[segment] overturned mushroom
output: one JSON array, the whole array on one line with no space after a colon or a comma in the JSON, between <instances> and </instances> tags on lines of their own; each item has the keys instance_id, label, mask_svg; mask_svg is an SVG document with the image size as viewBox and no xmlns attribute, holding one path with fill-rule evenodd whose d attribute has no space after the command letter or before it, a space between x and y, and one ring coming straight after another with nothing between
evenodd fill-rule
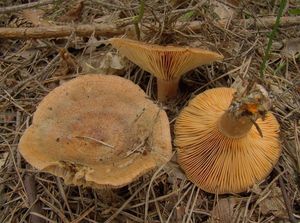
<instances>
[{"instance_id":1,"label":"overturned mushroom","mask_svg":"<svg viewBox=\"0 0 300 223\"><path fill-rule=\"evenodd\" d=\"M252 92L246 96L235 94L235 90L230 88L215 88L204 92L194 98L178 117L175 126L175 143L178 148L178 159L181 167L183 168L189 179L202 189L208 192L221 194L223 193L240 192L245 191L249 187L265 178L270 172L280 156L281 149L279 139L279 125L275 117L268 111L269 103L266 93L259 88L253 88Z\"/></svg>"},{"instance_id":2,"label":"overturned mushroom","mask_svg":"<svg viewBox=\"0 0 300 223\"><path fill-rule=\"evenodd\" d=\"M71 184L98 187L120 187L127 184L148 171L168 161L171 155L171 142L168 118L163 110L153 103L139 87L130 81L120 77L107 75L84 75L70 81L55 89L46 96L39 105L34 115L32 125L26 130L19 143L19 151L28 162L38 169L64 178L66 184Z\"/></svg>"},{"instance_id":3,"label":"overturned mushroom","mask_svg":"<svg viewBox=\"0 0 300 223\"><path fill-rule=\"evenodd\" d=\"M168 46L163 46L148 44L128 39L118 38L113 38L109 40L113 47L117 48L120 52L130 60L135 63L143 69L155 76L157 79L158 100L163 101L174 98L177 94L179 79L185 73L201 65L208 64L214 61L222 59L222 55L206 50L195 48Z\"/></svg>"}]
</instances>

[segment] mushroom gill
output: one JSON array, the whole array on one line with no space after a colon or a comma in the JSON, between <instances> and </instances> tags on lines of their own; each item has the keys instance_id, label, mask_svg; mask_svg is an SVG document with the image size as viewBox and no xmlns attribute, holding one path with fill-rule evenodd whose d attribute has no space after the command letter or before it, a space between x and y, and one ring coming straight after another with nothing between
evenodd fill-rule
<instances>
[{"instance_id":1,"label":"mushroom gill","mask_svg":"<svg viewBox=\"0 0 300 223\"><path fill-rule=\"evenodd\" d=\"M157 82L158 100L163 101L176 97L177 93L179 80L182 75L191 70L201 65L212 63L214 61L223 59L223 56L214 52L197 48L183 47L154 45L128 39L120 38L111 38L109 41L116 49L134 63L153 75L157 78Z\"/></svg>"},{"instance_id":2,"label":"mushroom gill","mask_svg":"<svg viewBox=\"0 0 300 223\"><path fill-rule=\"evenodd\" d=\"M234 103L235 89L227 88L214 88L206 91L192 99L187 107L183 109L176 121L175 128L175 143L178 148L178 161L190 180L202 189L208 192L221 194L226 193L236 193L244 191L251 186L265 178L270 172L280 156L281 150L279 139L279 125L275 117L269 111L263 117L257 117L256 124L260 128L259 132L249 117L259 113L252 113L243 107L247 104L242 104L243 111L239 117L236 117L237 112L232 112L231 107ZM261 137L260 130L264 135Z\"/></svg>"}]
</instances>

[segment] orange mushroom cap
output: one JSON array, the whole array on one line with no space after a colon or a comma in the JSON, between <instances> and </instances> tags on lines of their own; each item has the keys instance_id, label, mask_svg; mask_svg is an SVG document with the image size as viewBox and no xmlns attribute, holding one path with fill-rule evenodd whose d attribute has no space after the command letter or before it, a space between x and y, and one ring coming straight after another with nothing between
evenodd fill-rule
<instances>
[{"instance_id":1,"label":"orange mushroom cap","mask_svg":"<svg viewBox=\"0 0 300 223\"><path fill-rule=\"evenodd\" d=\"M113 38L108 41L125 56L134 63L142 68L156 77L164 80L168 80L177 79L185 73L201 65L212 63L214 61L223 59L223 56L217 53L197 48L182 47L168 46L162 46L151 44L141 42L128 39L120 38Z\"/></svg>"},{"instance_id":2,"label":"orange mushroom cap","mask_svg":"<svg viewBox=\"0 0 300 223\"><path fill-rule=\"evenodd\" d=\"M33 117L32 125L26 130L19 143L19 151L28 162L38 169L64 178L65 182L69 184L97 187L122 187L148 171L170 160L172 150L168 118L165 112L150 100L147 97L140 87L130 81L120 77L107 75L84 75L65 83L48 94L39 105Z\"/></svg>"},{"instance_id":3,"label":"orange mushroom cap","mask_svg":"<svg viewBox=\"0 0 300 223\"><path fill-rule=\"evenodd\" d=\"M208 192L221 194L234 192L235 193L244 191L257 182L265 178L270 172L280 156L281 150L279 139L279 125L275 117L269 111L266 115L265 120L259 119L256 122L263 133L263 139L253 124L247 134L239 137L230 137L223 134L219 127L219 123L222 116L230 105L232 100L235 89L227 88L215 88L204 92L193 99L186 108L184 108L177 119L175 126L175 143L178 148L178 161L189 179L202 189Z\"/></svg>"}]
</instances>

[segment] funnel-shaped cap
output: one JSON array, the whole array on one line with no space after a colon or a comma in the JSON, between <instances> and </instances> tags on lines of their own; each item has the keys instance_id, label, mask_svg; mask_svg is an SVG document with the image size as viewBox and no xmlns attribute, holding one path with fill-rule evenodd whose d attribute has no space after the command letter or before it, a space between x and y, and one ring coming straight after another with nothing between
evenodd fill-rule
<instances>
[{"instance_id":1,"label":"funnel-shaped cap","mask_svg":"<svg viewBox=\"0 0 300 223\"><path fill-rule=\"evenodd\" d=\"M212 63L214 61L223 59L223 56L217 53L202 49L185 47L165 46L154 45L128 39L120 38L113 38L108 41L112 44L113 48L114 47L120 51L120 53L127 57L128 59L156 77L163 80L168 80L177 79L185 73L201 65Z\"/></svg>"}]
</instances>

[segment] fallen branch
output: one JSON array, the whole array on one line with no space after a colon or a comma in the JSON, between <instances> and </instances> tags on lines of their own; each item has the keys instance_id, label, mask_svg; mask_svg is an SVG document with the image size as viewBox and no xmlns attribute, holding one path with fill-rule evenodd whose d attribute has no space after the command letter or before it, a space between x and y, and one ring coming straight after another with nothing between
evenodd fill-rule
<instances>
[{"instance_id":1,"label":"fallen branch","mask_svg":"<svg viewBox=\"0 0 300 223\"><path fill-rule=\"evenodd\" d=\"M73 32L78 36L85 36L87 37L93 34L96 36L106 36L108 37L125 33L125 28L120 28L114 25L100 24L96 24L94 25L80 25L74 26L70 25L60 26L40 27L24 28L0 28L0 38L15 38L20 39L39 38L37 39L46 38L53 38L70 36Z\"/></svg>"},{"instance_id":2,"label":"fallen branch","mask_svg":"<svg viewBox=\"0 0 300 223\"><path fill-rule=\"evenodd\" d=\"M248 27L254 26L258 28L271 28L275 25L276 19L276 17L274 16L268 16L268 17L246 19L244 19L241 21L241 25L245 25L243 26ZM280 18L280 22L279 27L285 27L289 26L300 25L300 16L286 16Z\"/></svg>"},{"instance_id":3,"label":"fallen branch","mask_svg":"<svg viewBox=\"0 0 300 223\"><path fill-rule=\"evenodd\" d=\"M122 26L122 27L112 24L80 24L78 25L69 25L44 27L16 28L0 28L0 38L14 38L19 39L42 38L52 38L65 37L70 35L74 33L78 36L83 36L88 37L94 34L94 36L101 36L110 37L125 34L126 30L134 26L132 25ZM276 17L266 17L258 19L246 19L235 21L243 26L248 28L252 26L255 26L259 28L272 28L276 21ZM186 22L188 23L181 22L177 22L173 28L181 31L186 30L190 30L194 32L199 32L203 31L203 24L206 22L200 21ZM280 27L287 26L300 25L300 16L295 16L293 17L282 17L281 20ZM153 24L145 24L141 29L145 29L145 27L154 26Z\"/></svg>"},{"instance_id":4,"label":"fallen branch","mask_svg":"<svg viewBox=\"0 0 300 223\"><path fill-rule=\"evenodd\" d=\"M15 12L26 9L31 8L38 7L44 5L50 4L55 2L55 0L41 0L37 2L32 2L25 4L18 5L5 7L1 8L0 9L0 14Z\"/></svg>"}]
</instances>

